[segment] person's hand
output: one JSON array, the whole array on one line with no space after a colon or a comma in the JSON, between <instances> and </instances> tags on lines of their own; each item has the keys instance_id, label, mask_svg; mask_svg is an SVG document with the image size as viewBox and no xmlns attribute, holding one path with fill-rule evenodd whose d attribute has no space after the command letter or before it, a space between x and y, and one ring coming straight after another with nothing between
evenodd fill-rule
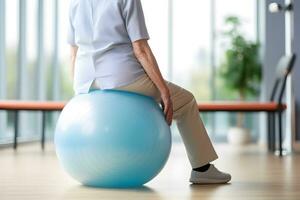
<instances>
[{"instance_id":1,"label":"person's hand","mask_svg":"<svg viewBox=\"0 0 300 200\"><path fill-rule=\"evenodd\" d=\"M172 122L173 114L173 106L172 101L170 95L170 93L168 89L167 89L162 92L161 93L162 106L166 121L169 126L171 126Z\"/></svg>"}]
</instances>

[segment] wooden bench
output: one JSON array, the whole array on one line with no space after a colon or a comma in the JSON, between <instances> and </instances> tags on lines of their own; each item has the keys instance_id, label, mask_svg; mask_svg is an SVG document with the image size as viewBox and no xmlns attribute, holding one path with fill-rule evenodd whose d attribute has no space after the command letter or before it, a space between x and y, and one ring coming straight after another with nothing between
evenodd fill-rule
<instances>
[{"instance_id":1,"label":"wooden bench","mask_svg":"<svg viewBox=\"0 0 300 200\"><path fill-rule=\"evenodd\" d=\"M19 112L22 111L41 111L42 113L42 128L41 141L42 149L44 149L45 139L46 114L47 112L60 111L64 108L66 102L62 102L36 101L0 101L0 110L13 111L14 113L14 140L13 145L16 150L17 146L17 138L19 134Z\"/></svg>"},{"instance_id":2,"label":"wooden bench","mask_svg":"<svg viewBox=\"0 0 300 200\"><path fill-rule=\"evenodd\" d=\"M45 141L45 136L46 114L48 112L61 111L67 103L65 102L38 101L0 101L0 110L12 111L15 113L14 122L14 145L13 145L16 150L17 146L17 138L19 134L19 128L18 124L19 118L19 111L42 111L42 126L41 143L42 149L44 149ZM208 102L206 103L199 103L198 106L199 112L269 112L276 112L279 110L286 110L286 104L280 105L274 102L260 103L262 102Z\"/></svg>"}]
</instances>

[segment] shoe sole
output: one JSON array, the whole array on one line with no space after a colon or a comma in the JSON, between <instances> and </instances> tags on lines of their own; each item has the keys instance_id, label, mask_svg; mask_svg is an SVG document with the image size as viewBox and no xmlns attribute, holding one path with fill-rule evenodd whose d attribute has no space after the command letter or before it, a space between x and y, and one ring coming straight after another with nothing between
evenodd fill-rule
<instances>
[{"instance_id":1,"label":"shoe sole","mask_svg":"<svg viewBox=\"0 0 300 200\"><path fill-rule=\"evenodd\" d=\"M189 181L194 184L223 184L228 183L231 179L231 178L227 180L223 180L209 179L199 179L196 181L194 181L190 179Z\"/></svg>"}]
</instances>

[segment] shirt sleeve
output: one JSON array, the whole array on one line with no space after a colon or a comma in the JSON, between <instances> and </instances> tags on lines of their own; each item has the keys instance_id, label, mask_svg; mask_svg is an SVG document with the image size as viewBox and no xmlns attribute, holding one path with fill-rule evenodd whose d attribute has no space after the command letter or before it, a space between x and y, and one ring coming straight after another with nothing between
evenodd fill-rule
<instances>
[{"instance_id":1,"label":"shirt sleeve","mask_svg":"<svg viewBox=\"0 0 300 200\"><path fill-rule=\"evenodd\" d=\"M72 23L72 17L73 19L72 14L73 16L72 11L72 4L70 3L69 13L67 23L67 43L73 46L75 46L76 45L75 40L75 32L74 27Z\"/></svg>"},{"instance_id":2,"label":"shirt sleeve","mask_svg":"<svg viewBox=\"0 0 300 200\"><path fill-rule=\"evenodd\" d=\"M124 7L123 14L128 34L131 41L132 42L142 39L146 39L148 40L150 38L148 32L145 21L142 5L140 0L124 0Z\"/></svg>"}]
</instances>

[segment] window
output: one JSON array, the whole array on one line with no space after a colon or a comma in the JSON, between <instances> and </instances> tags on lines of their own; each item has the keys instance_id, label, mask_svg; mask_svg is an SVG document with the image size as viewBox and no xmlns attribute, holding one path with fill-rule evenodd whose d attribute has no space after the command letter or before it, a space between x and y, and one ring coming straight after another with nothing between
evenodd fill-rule
<instances>
[{"instance_id":1,"label":"window","mask_svg":"<svg viewBox=\"0 0 300 200\"><path fill-rule=\"evenodd\" d=\"M242 1L234 0L142 0L146 21L151 38L150 43L164 77L189 90L193 93L198 101L221 100L225 98L222 92L222 86L218 85L219 79L217 75L218 67L222 61L226 47L226 43L220 34L224 25L224 18L228 15L237 15L244 21L244 32L248 39L257 40L256 0L246 0ZM29 99L36 99L43 98L51 100L67 100L73 96L71 74L69 64L69 48L66 42L66 24L68 13L69 0L43 0L42 11L38 0L29 0L25 1L15 0L5 0L5 30L0 30L6 33L5 45L5 52L7 76L5 98L10 99L24 98ZM232 124L232 114L202 114L204 120L212 139L221 140L225 135L224 131ZM1 119L7 118L9 131L0 132L0 139L12 137L12 126L13 116L9 112L8 117L2 112ZM22 136L37 136L39 127L31 123ZM20 32L20 8L24 9L25 16L23 27L25 32L20 35L26 37L19 40ZM39 119L38 115L25 113L26 115L23 120L30 119ZM20 42L26 45L25 51L19 55ZM252 116L247 116L250 122L247 126L251 128L255 121ZM26 79L26 84L19 84L19 77ZM43 80L37 77L42 66ZM39 44L42 49L42 53L38 51ZM51 122L53 130L55 120ZM44 28L39 30L39 24ZM38 90L39 84L43 86ZM38 62L43 62L39 67ZM20 62L23 64L20 69ZM23 95L18 94L21 91Z\"/></svg>"}]
</instances>

